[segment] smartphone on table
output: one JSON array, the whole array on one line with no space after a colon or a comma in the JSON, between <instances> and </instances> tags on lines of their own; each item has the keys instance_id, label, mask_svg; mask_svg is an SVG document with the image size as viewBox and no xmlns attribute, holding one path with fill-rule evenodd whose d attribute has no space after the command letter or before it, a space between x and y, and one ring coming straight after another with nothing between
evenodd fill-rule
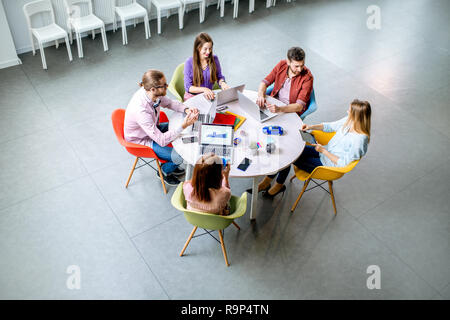
<instances>
[{"instance_id":1,"label":"smartphone on table","mask_svg":"<svg viewBox=\"0 0 450 320\"><path fill-rule=\"evenodd\" d=\"M237 168L243 171L246 171L249 165L251 164L252 160L248 158L244 158L240 164L239 164Z\"/></svg>"}]
</instances>

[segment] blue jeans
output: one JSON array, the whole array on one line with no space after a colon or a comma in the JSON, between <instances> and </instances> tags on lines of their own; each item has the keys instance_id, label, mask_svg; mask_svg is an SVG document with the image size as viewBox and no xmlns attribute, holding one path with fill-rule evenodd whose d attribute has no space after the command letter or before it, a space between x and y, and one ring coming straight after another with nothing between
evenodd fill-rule
<instances>
[{"instance_id":1,"label":"blue jeans","mask_svg":"<svg viewBox=\"0 0 450 320\"><path fill-rule=\"evenodd\" d=\"M320 159L320 153L316 151L314 147L306 145L303 151L299 158L292 163L300 169L310 173L318 166L322 166L323 165ZM280 184L284 184L289 174L290 170L290 165L284 169L273 175L268 176L273 179L278 174L276 182Z\"/></svg>"},{"instance_id":2,"label":"blue jeans","mask_svg":"<svg viewBox=\"0 0 450 320\"><path fill-rule=\"evenodd\" d=\"M179 154L171 147L166 146L162 147L153 140L153 144L152 148L157 156L161 159L169 161L161 165L162 170L164 174L169 174L173 172L180 164L182 164L183 160ZM169 124L167 123L161 123L157 126L162 133L168 131Z\"/></svg>"}]
</instances>

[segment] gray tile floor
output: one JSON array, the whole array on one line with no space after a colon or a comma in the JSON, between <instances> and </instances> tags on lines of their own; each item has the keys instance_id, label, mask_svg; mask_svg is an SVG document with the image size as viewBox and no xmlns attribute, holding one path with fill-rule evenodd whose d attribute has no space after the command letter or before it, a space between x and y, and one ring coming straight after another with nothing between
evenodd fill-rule
<instances>
[{"instance_id":1,"label":"gray tile floor","mask_svg":"<svg viewBox=\"0 0 450 320\"><path fill-rule=\"evenodd\" d=\"M129 46L122 46L121 33L108 32L109 51L104 54L100 38L84 40L84 58L69 63L65 49L46 48L49 71L42 71L39 55L22 54L23 65L0 70L0 298L37 299L328 299L450 299L449 196L450 163L449 64L449 0L406 0L316 1L278 2L276 8L266 9L263 1L258 0L254 14L248 14L248 2L241 2L239 19L232 20L232 6L227 2L225 18L221 18L213 5L208 8L206 21L199 26L197 9L185 15L185 30L177 30L177 15L163 20L163 34L157 36L155 20L151 22L152 38L145 42L142 24L128 30ZM301 189L299 181L290 184L285 195L272 201L260 200L256 223L251 224L247 215L238 220L242 230L226 229L225 237L231 266L226 269L218 243L207 237L193 239L184 257L178 255L192 227L170 204L171 188L167 197L151 169L141 169L136 172L128 189L123 187L134 159L116 141L110 122L112 109L125 107L144 71L150 68L161 69L169 80L174 68L191 54L193 39L199 31L210 32L229 84L245 83L255 90L260 81L291 46L302 46L307 53L306 64L314 74L318 111L306 119L307 124L333 120L344 115L349 102L356 97L369 100L373 107L372 139L367 155L353 171L335 183L338 213L335 218L329 196L317 189L306 194L295 212L290 214L289 209ZM366 26L366 9L371 3L381 7L381 30L371 31ZM378 265L381 270L381 290L369 290L366 285L368 265ZM68 290L66 268L77 264L81 271L81 290ZM233 194L240 194L251 185L251 180L231 180Z\"/></svg>"}]
</instances>

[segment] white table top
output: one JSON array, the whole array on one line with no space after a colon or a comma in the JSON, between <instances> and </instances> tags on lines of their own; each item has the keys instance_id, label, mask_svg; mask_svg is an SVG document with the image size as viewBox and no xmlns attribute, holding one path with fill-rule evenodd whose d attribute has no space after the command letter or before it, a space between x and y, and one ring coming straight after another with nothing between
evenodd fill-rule
<instances>
[{"instance_id":1,"label":"white table top","mask_svg":"<svg viewBox=\"0 0 450 320\"><path fill-rule=\"evenodd\" d=\"M303 151L305 144L299 132L303 123L300 117L295 113L281 113L277 116L269 120L262 123L254 119L239 106L238 100L226 104L229 108L225 110L246 117L245 121L234 134L234 138L238 137L242 140L238 145L234 147L234 158L230 172L230 177L254 177L273 174L286 167L299 157ZM183 130L182 135L172 142L174 148L188 164L194 165L198 157L198 142L185 144L181 138L184 136L191 136L194 134L190 127ZM262 127L271 125L278 125L282 127L285 133L281 136L271 135L267 135L262 132ZM184 117L182 113L174 112L170 119L169 126L173 128L179 127ZM202 110L201 105L197 99L204 99L203 95L198 95L184 102L185 106L198 108L201 112L206 110ZM253 156L250 149L248 147L252 141L258 142L263 146L258 151L258 155ZM245 157L253 160L245 172L236 168ZM276 149L275 153L270 154L266 152L267 138L271 138L276 145ZM248 90L244 90L244 94L255 102L257 97L257 92ZM241 135L241 131L245 131L245 135ZM276 99L277 104L283 104Z\"/></svg>"}]
</instances>

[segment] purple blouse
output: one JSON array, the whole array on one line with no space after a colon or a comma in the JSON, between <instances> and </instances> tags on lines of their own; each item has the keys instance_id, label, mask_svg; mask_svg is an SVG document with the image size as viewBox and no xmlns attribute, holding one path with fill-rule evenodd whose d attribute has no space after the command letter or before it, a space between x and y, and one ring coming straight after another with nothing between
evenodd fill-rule
<instances>
[{"instance_id":1,"label":"purple blouse","mask_svg":"<svg viewBox=\"0 0 450 320\"><path fill-rule=\"evenodd\" d=\"M190 87L193 86L193 58L191 57L186 60L184 68L184 83L185 91L188 92ZM210 82L210 71L209 64L203 72L203 81L200 87L206 87L212 90L214 85L215 84ZM216 65L218 82L223 79L225 82L225 79L221 72L221 68L218 57L215 55L213 55Z\"/></svg>"}]
</instances>

